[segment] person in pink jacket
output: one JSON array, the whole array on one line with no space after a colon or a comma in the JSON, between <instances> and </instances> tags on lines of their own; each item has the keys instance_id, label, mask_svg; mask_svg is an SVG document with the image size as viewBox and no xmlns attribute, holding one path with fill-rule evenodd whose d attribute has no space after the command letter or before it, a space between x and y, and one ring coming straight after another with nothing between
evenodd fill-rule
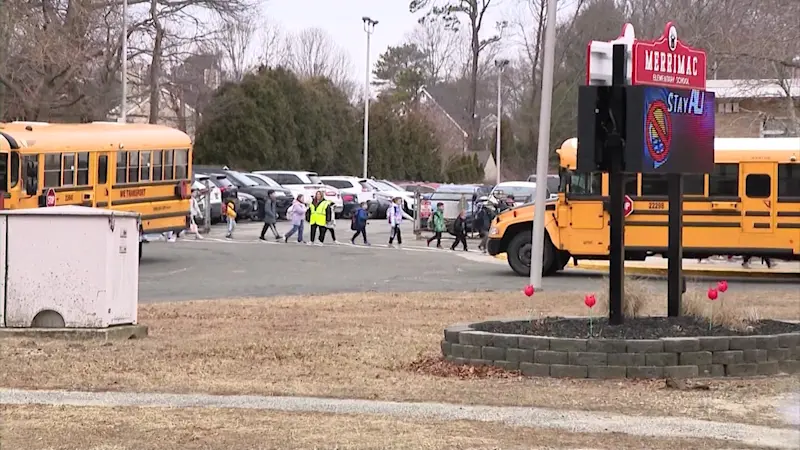
<instances>
[{"instance_id":1,"label":"person in pink jacket","mask_svg":"<svg viewBox=\"0 0 800 450\"><path fill-rule=\"evenodd\" d=\"M307 207L307 206L304 202L304 198L302 194L299 194L293 203L289 210L291 216L292 228L284 237L284 242L288 242L289 238L297 232L297 243L303 243L304 223Z\"/></svg>"}]
</instances>

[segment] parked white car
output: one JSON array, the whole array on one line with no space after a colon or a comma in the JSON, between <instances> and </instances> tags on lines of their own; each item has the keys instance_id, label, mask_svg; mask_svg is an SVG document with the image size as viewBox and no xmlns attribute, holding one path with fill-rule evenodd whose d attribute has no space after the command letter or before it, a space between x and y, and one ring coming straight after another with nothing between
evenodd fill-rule
<instances>
[{"instance_id":1,"label":"parked white car","mask_svg":"<svg viewBox=\"0 0 800 450\"><path fill-rule=\"evenodd\" d=\"M339 191L334 187L325 185L320 179L317 173L305 171L255 171L252 173L265 175L286 188L290 190L295 198L300 194L303 194L306 204L310 202L317 191L323 191L326 199L334 204L335 212L339 215L343 210L343 201Z\"/></svg>"},{"instance_id":2,"label":"parked white car","mask_svg":"<svg viewBox=\"0 0 800 450\"><path fill-rule=\"evenodd\" d=\"M369 185L368 180L361 178L349 176L323 176L319 178L325 185L332 186L338 189L341 195L348 194L353 195L358 199L358 203L375 201L375 193L376 189Z\"/></svg>"},{"instance_id":3,"label":"parked white car","mask_svg":"<svg viewBox=\"0 0 800 450\"><path fill-rule=\"evenodd\" d=\"M515 205L519 205L534 202L537 188L537 183L524 181L508 181L496 185L492 190L489 197L494 202L503 202L509 195L513 195ZM552 193L548 190L546 194L546 199L550 200L557 198L557 194Z\"/></svg>"},{"instance_id":4,"label":"parked white car","mask_svg":"<svg viewBox=\"0 0 800 450\"><path fill-rule=\"evenodd\" d=\"M380 180L370 179L365 181L376 190L375 195L377 197L381 197L390 201L394 198L399 197L403 199L404 205L404 209L408 214L412 214L415 204L415 194L400 187L386 180Z\"/></svg>"},{"instance_id":5,"label":"parked white car","mask_svg":"<svg viewBox=\"0 0 800 450\"><path fill-rule=\"evenodd\" d=\"M221 211L222 197L220 189L212 183L209 182L211 188L210 193L211 219L212 223L218 223L221 219ZM193 178L192 190L197 190L204 193L206 189L205 182L209 177L203 174L195 174ZM205 206L204 201L200 201L200 205L201 211Z\"/></svg>"}]
</instances>

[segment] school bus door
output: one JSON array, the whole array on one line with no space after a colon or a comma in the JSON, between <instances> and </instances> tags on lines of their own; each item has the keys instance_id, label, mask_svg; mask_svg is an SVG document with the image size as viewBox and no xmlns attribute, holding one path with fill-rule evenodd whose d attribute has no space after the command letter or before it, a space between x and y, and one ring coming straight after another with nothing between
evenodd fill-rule
<instances>
[{"instance_id":1,"label":"school bus door","mask_svg":"<svg viewBox=\"0 0 800 450\"><path fill-rule=\"evenodd\" d=\"M107 153L97 153L96 174L95 193L94 197L96 207L106 208L109 207L110 190L111 188L109 170L109 157Z\"/></svg>"},{"instance_id":2,"label":"school bus door","mask_svg":"<svg viewBox=\"0 0 800 450\"><path fill-rule=\"evenodd\" d=\"M761 234L773 232L774 225L773 208L776 197L776 163L749 163L741 165L742 171L741 178L744 183L742 202L743 217L742 228L744 233L754 233Z\"/></svg>"}]
</instances>

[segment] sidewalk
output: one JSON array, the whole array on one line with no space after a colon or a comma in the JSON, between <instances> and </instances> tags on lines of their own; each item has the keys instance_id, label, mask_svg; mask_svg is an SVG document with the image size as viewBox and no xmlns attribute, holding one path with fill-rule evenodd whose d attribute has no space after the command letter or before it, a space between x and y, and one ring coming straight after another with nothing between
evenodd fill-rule
<instances>
[{"instance_id":1,"label":"sidewalk","mask_svg":"<svg viewBox=\"0 0 800 450\"><path fill-rule=\"evenodd\" d=\"M558 429L581 433L622 433L634 436L680 438L708 438L739 443L749 446L783 449L794 449L800 437L800 430L789 428L780 428L674 417L644 416L635 417L617 413L570 410L560 410L532 407L507 407L418 402L395 402L368 400L303 397L276 397L249 395L174 394L131 392L94 392L8 389L0 388L0 405L35 405L113 407L217 408L223 408L295 412L311 412L335 414L363 414L420 420L469 421L493 422L522 427ZM794 400L786 399L787 405Z\"/></svg>"},{"instance_id":2,"label":"sidewalk","mask_svg":"<svg viewBox=\"0 0 800 450\"><path fill-rule=\"evenodd\" d=\"M779 261L770 269L763 265L760 258L753 258L749 268L743 268L741 259L736 259L729 261L725 258L713 258L699 262L695 259L684 259L682 264L684 275L689 276L746 277L779 278L794 278L800 280L800 262L794 261ZM629 274L656 275L667 275L668 260L661 257L650 257L643 261L625 261L625 271ZM608 271L608 261L590 261L586 260L579 262L578 266L574 266L571 261L566 268L572 270Z\"/></svg>"}]
</instances>

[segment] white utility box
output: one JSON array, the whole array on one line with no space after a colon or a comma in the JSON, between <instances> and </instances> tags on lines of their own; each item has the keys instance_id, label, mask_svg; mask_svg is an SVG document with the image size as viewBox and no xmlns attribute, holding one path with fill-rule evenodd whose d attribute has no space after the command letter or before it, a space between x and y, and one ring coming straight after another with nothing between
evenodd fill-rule
<instances>
[{"instance_id":1,"label":"white utility box","mask_svg":"<svg viewBox=\"0 0 800 450\"><path fill-rule=\"evenodd\" d=\"M104 328L114 325L135 324L137 320L139 267L138 214L77 206L62 206L36 209L0 211L0 327Z\"/></svg>"}]
</instances>

